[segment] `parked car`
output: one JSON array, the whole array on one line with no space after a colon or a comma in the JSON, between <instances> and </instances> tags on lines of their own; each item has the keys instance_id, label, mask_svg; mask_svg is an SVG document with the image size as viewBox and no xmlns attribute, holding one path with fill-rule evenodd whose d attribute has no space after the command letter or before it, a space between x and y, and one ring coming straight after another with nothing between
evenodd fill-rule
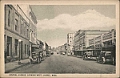
<instances>
[{"instance_id":1,"label":"parked car","mask_svg":"<svg viewBox=\"0 0 120 78\"><path fill-rule=\"evenodd\" d=\"M85 52L83 56L83 60L90 59L91 59L92 55L92 52L87 52L89 51Z\"/></svg>"},{"instance_id":2,"label":"parked car","mask_svg":"<svg viewBox=\"0 0 120 78\"><path fill-rule=\"evenodd\" d=\"M63 55L65 55L65 52L62 52Z\"/></svg>"},{"instance_id":3,"label":"parked car","mask_svg":"<svg viewBox=\"0 0 120 78\"><path fill-rule=\"evenodd\" d=\"M72 54L69 52L66 54L69 56Z\"/></svg>"},{"instance_id":4,"label":"parked car","mask_svg":"<svg viewBox=\"0 0 120 78\"><path fill-rule=\"evenodd\" d=\"M102 64L109 62L109 63L113 63L114 61L114 57L112 56L112 52L110 51L101 51L100 55L97 57L97 62L100 63L104 63Z\"/></svg>"},{"instance_id":5,"label":"parked car","mask_svg":"<svg viewBox=\"0 0 120 78\"><path fill-rule=\"evenodd\" d=\"M51 56L52 55L55 53L51 52Z\"/></svg>"},{"instance_id":6,"label":"parked car","mask_svg":"<svg viewBox=\"0 0 120 78\"><path fill-rule=\"evenodd\" d=\"M50 53L46 53L46 56L49 57L50 57Z\"/></svg>"},{"instance_id":7,"label":"parked car","mask_svg":"<svg viewBox=\"0 0 120 78\"><path fill-rule=\"evenodd\" d=\"M43 57L43 52L38 49L34 49L36 50L30 54L32 55L29 57L31 63L40 63L42 61Z\"/></svg>"}]
</instances>

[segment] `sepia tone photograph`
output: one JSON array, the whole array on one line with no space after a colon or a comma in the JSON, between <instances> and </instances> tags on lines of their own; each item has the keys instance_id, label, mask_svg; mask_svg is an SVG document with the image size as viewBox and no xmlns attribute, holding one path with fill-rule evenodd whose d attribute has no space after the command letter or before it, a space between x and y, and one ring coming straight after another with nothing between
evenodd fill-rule
<instances>
[{"instance_id":1,"label":"sepia tone photograph","mask_svg":"<svg viewBox=\"0 0 120 78\"><path fill-rule=\"evenodd\" d=\"M58 77L64 75L63 77L69 75L69 77L78 76L82 75L85 76L85 74L90 75L98 75L95 77L101 77L105 75L113 77L112 76L112 75L116 77L116 74L120 73L118 72L119 64L118 65L119 57L119 52L118 54L119 48L118 50L119 43L117 39L119 38L118 35L119 27L117 23L118 17L117 13L118 9L117 0L113 3L107 4L106 5L101 3L99 4L90 4L84 5L79 1L80 4L75 5L76 1L75 3L70 2L63 5L58 2L54 4L42 2L40 3L31 3L33 2L25 3L27 2L23 3L25 1L18 3L10 2L3 2L3 16L4 20L2 25L3 27L3 49L2 56L4 60L2 61L3 69L3 73L8 76L12 77L16 76L17 77L25 76L25 77L29 76L42 77Z\"/></svg>"}]
</instances>

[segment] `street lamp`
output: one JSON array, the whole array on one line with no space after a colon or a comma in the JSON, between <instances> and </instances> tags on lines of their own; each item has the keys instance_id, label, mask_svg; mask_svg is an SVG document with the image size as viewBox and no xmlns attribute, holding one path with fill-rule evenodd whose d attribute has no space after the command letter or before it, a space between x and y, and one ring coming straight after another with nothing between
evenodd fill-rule
<instances>
[{"instance_id":1,"label":"street lamp","mask_svg":"<svg viewBox=\"0 0 120 78\"><path fill-rule=\"evenodd\" d=\"M20 50L21 52L20 47L21 39L19 39L19 59L18 64L21 64L20 59Z\"/></svg>"}]
</instances>

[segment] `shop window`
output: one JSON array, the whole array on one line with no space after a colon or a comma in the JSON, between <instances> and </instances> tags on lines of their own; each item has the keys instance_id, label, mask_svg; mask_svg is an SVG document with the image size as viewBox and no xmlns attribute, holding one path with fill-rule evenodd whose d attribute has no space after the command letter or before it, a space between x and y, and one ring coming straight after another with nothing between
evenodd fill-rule
<instances>
[{"instance_id":1,"label":"shop window","mask_svg":"<svg viewBox=\"0 0 120 78\"><path fill-rule=\"evenodd\" d=\"M12 49L12 38L8 36L7 37L7 51L6 55L9 56L11 55Z\"/></svg>"},{"instance_id":2,"label":"shop window","mask_svg":"<svg viewBox=\"0 0 120 78\"><path fill-rule=\"evenodd\" d=\"M30 55L29 50L29 46L27 44L27 55Z\"/></svg>"},{"instance_id":3,"label":"shop window","mask_svg":"<svg viewBox=\"0 0 120 78\"><path fill-rule=\"evenodd\" d=\"M17 53L18 47L18 41L19 40L15 39L15 55L17 55L18 51Z\"/></svg>"},{"instance_id":4,"label":"shop window","mask_svg":"<svg viewBox=\"0 0 120 78\"><path fill-rule=\"evenodd\" d=\"M26 51L26 43L25 46L25 54L27 54Z\"/></svg>"}]
</instances>

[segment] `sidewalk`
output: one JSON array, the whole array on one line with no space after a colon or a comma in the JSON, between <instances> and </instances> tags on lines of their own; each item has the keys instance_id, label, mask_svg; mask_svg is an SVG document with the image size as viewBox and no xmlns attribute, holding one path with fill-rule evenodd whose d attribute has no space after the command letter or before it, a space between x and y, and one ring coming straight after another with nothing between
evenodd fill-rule
<instances>
[{"instance_id":1,"label":"sidewalk","mask_svg":"<svg viewBox=\"0 0 120 78\"><path fill-rule=\"evenodd\" d=\"M29 64L29 59L23 59L25 60L20 60L21 64L19 66L18 61L10 62L5 64L5 73L9 73L9 72L18 68L27 64Z\"/></svg>"}]
</instances>

